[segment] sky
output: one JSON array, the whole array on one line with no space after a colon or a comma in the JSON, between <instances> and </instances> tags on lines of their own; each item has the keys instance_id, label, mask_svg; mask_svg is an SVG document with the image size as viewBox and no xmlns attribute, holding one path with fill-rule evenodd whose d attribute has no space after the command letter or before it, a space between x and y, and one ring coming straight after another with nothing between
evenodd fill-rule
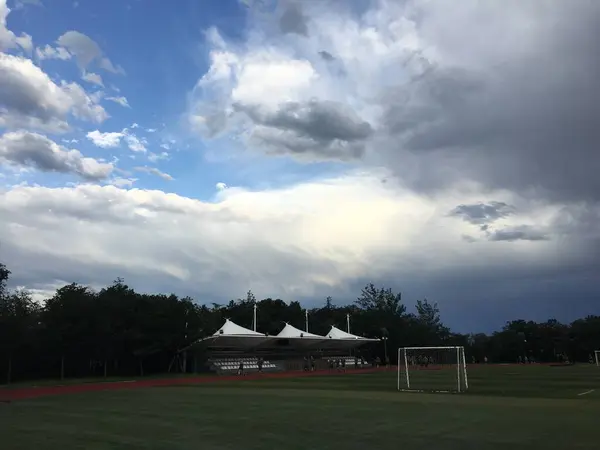
<instances>
[{"instance_id":1,"label":"sky","mask_svg":"<svg viewBox=\"0 0 600 450\"><path fill-rule=\"evenodd\" d=\"M483 2L476 0L201 0L0 0L0 260L12 270L12 286L29 289L36 299L47 298L64 283L77 282L98 289L121 277L138 291L186 294L203 303L224 303L251 290L257 296L297 300L307 307L322 305L328 295L338 304L353 302L367 282L401 291L408 306L423 298L439 304L444 321L458 331L490 331L515 318L571 320L600 312L600 76L600 3L592 0Z\"/></svg>"}]
</instances>

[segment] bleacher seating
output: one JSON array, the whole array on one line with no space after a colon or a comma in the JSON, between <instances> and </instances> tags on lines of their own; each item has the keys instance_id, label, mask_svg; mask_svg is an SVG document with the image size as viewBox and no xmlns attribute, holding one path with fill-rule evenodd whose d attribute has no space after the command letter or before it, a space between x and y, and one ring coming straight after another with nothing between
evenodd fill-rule
<instances>
[{"instance_id":1,"label":"bleacher seating","mask_svg":"<svg viewBox=\"0 0 600 450\"><path fill-rule=\"evenodd\" d=\"M247 372L258 371L258 357L241 357L235 358L214 358L209 361L215 370L222 373L235 372L239 369L240 362L244 362L244 371ZM275 364L267 360L263 360L262 369L264 371L272 371L279 370L279 367Z\"/></svg>"},{"instance_id":2,"label":"bleacher seating","mask_svg":"<svg viewBox=\"0 0 600 450\"><path fill-rule=\"evenodd\" d=\"M330 359L337 363L337 360L345 360L346 366L348 368L353 368L355 364L355 358L353 357L343 357L339 358L337 357L333 357L331 358L327 358L328 362ZM371 364L370 362L364 361L364 364L359 358L357 363L358 367L370 366Z\"/></svg>"},{"instance_id":3,"label":"bleacher seating","mask_svg":"<svg viewBox=\"0 0 600 450\"><path fill-rule=\"evenodd\" d=\"M358 366L360 367L365 366L371 366L373 362L369 362L365 360L363 361L362 362L359 358L358 362ZM349 358L351 359L347 359L346 364L349 365L354 365L354 358Z\"/></svg>"},{"instance_id":4,"label":"bleacher seating","mask_svg":"<svg viewBox=\"0 0 600 450\"><path fill-rule=\"evenodd\" d=\"M237 373L241 361L244 361L244 373L258 372L258 357L229 357L227 358L213 358L208 361L211 369L221 374L233 374ZM303 370L304 362L299 359L295 360L288 360L277 363L263 359L262 372L272 372L290 370ZM334 367L337 368L337 360L343 359L346 363L346 369L355 369L355 358L346 356L348 357L330 357L320 358L315 360L317 370L326 370L330 368L330 360L334 360ZM357 368L371 367L372 363L365 360L363 364L359 358Z\"/></svg>"}]
</instances>

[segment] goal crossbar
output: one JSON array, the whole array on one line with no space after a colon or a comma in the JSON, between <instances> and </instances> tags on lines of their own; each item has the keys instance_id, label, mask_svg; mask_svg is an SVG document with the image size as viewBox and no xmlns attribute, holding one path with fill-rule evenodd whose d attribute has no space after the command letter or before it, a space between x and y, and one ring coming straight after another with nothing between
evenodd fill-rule
<instances>
[{"instance_id":1,"label":"goal crossbar","mask_svg":"<svg viewBox=\"0 0 600 450\"><path fill-rule=\"evenodd\" d=\"M399 349L402 350L441 350L454 349L454 350L458 349L462 349L465 347L457 346L440 346L434 347L436 346L432 347L403 347Z\"/></svg>"}]
</instances>

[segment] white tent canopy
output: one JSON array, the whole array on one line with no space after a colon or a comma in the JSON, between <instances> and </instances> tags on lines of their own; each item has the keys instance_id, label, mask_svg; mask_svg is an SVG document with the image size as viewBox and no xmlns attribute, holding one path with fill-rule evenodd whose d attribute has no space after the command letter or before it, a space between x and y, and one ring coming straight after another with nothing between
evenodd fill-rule
<instances>
[{"instance_id":1,"label":"white tent canopy","mask_svg":"<svg viewBox=\"0 0 600 450\"><path fill-rule=\"evenodd\" d=\"M286 323L285 327L275 337L282 338L303 338L318 339L322 340L326 338L315 334L300 330L291 325Z\"/></svg>"},{"instance_id":2,"label":"white tent canopy","mask_svg":"<svg viewBox=\"0 0 600 450\"><path fill-rule=\"evenodd\" d=\"M377 341L380 339L371 339L358 336L348 333L332 325L330 332L325 336L328 338L342 340L352 340L373 341Z\"/></svg>"},{"instance_id":3,"label":"white tent canopy","mask_svg":"<svg viewBox=\"0 0 600 450\"><path fill-rule=\"evenodd\" d=\"M197 343L213 348L226 349L242 349L247 350L273 348L303 348L348 349L360 346L369 342L379 341L377 339L369 339L347 333L333 326L327 336L321 336L301 330L287 323L277 336L271 336L245 328L227 319L223 325L212 335L199 340Z\"/></svg>"},{"instance_id":4,"label":"white tent canopy","mask_svg":"<svg viewBox=\"0 0 600 450\"><path fill-rule=\"evenodd\" d=\"M285 326L275 338L287 340L291 345L304 348L309 347L319 347L321 343L327 340L324 336L320 336L315 334L298 329L287 323Z\"/></svg>"},{"instance_id":5,"label":"white tent canopy","mask_svg":"<svg viewBox=\"0 0 600 450\"><path fill-rule=\"evenodd\" d=\"M243 327L236 324L227 318L223 326L212 335L215 336L265 336L265 334L254 331Z\"/></svg>"},{"instance_id":6,"label":"white tent canopy","mask_svg":"<svg viewBox=\"0 0 600 450\"><path fill-rule=\"evenodd\" d=\"M251 349L256 348L268 342L272 338L263 334L240 326L228 319L225 322L213 335L200 340L205 345L226 349Z\"/></svg>"}]
</instances>

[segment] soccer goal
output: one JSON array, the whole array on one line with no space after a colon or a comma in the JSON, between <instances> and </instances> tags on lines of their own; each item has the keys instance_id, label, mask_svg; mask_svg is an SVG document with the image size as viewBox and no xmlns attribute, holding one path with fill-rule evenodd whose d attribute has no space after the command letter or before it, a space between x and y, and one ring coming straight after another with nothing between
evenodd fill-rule
<instances>
[{"instance_id":1,"label":"soccer goal","mask_svg":"<svg viewBox=\"0 0 600 450\"><path fill-rule=\"evenodd\" d=\"M596 350L594 351L595 359L595 363L597 367L600 367L600 350Z\"/></svg>"},{"instance_id":2,"label":"soccer goal","mask_svg":"<svg viewBox=\"0 0 600 450\"><path fill-rule=\"evenodd\" d=\"M465 392L468 388L467 370L464 347L453 346L451 347L406 347L398 349L398 364L397 385L399 391L446 392Z\"/></svg>"}]
</instances>

